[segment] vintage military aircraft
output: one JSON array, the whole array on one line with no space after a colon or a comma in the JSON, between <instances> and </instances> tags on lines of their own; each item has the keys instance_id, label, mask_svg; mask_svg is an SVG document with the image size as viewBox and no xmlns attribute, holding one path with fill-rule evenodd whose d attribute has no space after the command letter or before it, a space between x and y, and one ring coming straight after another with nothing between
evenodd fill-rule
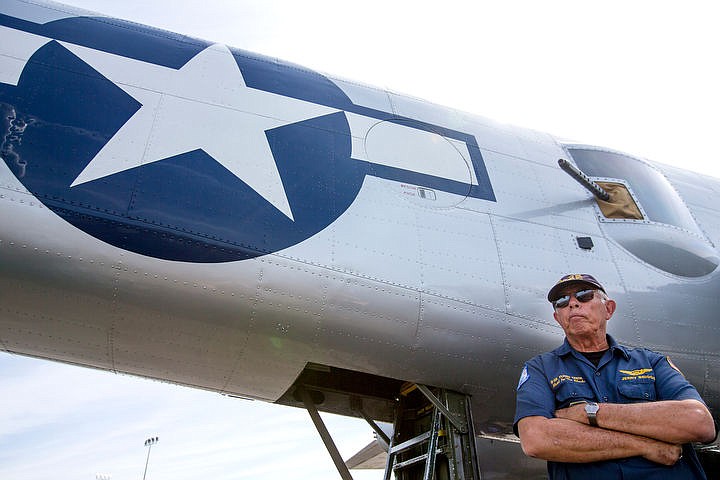
<instances>
[{"instance_id":1,"label":"vintage military aircraft","mask_svg":"<svg viewBox=\"0 0 720 480\"><path fill-rule=\"evenodd\" d=\"M0 350L157 379L233 395L309 409L344 479L350 476L319 419L317 410L366 418L386 446L386 478L431 478L437 470L452 478L525 478L542 474L544 464L524 458L513 434L514 389L524 360L559 343L562 332L547 315L546 288L566 272L591 271L621 304L609 329L621 342L666 352L694 383L716 416L720 393L720 363L714 313L718 308L719 180L657 164L596 145L578 144L328 76L293 64L52 3L6 0L0 5L0 263ZM717 446L702 446L707 469L716 468ZM388 437L377 421L393 422L395 429Z\"/></svg>"}]
</instances>

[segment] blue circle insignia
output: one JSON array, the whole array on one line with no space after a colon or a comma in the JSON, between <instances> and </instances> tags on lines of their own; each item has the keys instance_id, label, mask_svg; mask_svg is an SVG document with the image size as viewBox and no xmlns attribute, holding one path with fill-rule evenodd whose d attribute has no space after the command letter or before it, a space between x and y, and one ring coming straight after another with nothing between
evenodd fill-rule
<instances>
[{"instance_id":1,"label":"blue circle insignia","mask_svg":"<svg viewBox=\"0 0 720 480\"><path fill-rule=\"evenodd\" d=\"M291 217L201 148L122 170L73 185L73 183L117 132L143 107L139 101L54 40L39 49L27 63L17 86L0 84L2 158L28 191L64 220L101 241L132 252L168 260L192 262L225 262L253 258L292 246L323 230L343 213L357 196L368 168L366 163L351 159L350 129L342 110L267 129L265 135L292 213ZM330 96L334 105L348 101L340 89L320 75L302 71L275 89L277 93L313 101L308 95ZM268 71L274 69L275 76L294 72L290 68L234 54L248 85L269 82ZM148 40L147 50L166 48L167 39ZM190 116L174 121L195 122L199 120ZM234 152L242 166L244 151ZM322 84L322 93L317 93L317 84ZM136 159L119 159L129 164ZM274 88L265 83L258 88ZM198 52L207 46L197 45Z\"/></svg>"}]
</instances>

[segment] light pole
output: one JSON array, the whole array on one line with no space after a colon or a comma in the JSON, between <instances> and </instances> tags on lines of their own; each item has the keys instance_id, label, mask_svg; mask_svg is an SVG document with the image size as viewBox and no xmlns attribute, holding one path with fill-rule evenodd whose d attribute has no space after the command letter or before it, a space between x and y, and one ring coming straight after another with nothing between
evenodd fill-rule
<instances>
[{"instance_id":1,"label":"light pole","mask_svg":"<svg viewBox=\"0 0 720 480\"><path fill-rule=\"evenodd\" d=\"M150 452L153 445L154 445L159 442L159 437L152 437L147 439L144 443L145 446L148 447L148 451L145 468L143 476L143 480L145 480L145 478L149 461Z\"/></svg>"}]
</instances>

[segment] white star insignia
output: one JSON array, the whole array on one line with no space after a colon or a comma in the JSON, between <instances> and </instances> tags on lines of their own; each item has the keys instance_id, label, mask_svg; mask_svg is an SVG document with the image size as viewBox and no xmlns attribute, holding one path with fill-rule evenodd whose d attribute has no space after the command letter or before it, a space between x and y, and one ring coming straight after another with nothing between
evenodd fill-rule
<instances>
[{"instance_id":1,"label":"white star insignia","mask_svg":"<svg viewBox=\"0 0 720 480\"><path fill-rule=\"evenodd\" d=\"M201 52L178 70L127 58L74 45L63 43L65 47L138 101L142 106L107 143L72 183L72 187L133 168L199 149L203 150L293 221L293 214L265 133L269 129L332 113L339 110L247 87L235 59L224 45L214 45Z\"/></svg>"}]
</instances>

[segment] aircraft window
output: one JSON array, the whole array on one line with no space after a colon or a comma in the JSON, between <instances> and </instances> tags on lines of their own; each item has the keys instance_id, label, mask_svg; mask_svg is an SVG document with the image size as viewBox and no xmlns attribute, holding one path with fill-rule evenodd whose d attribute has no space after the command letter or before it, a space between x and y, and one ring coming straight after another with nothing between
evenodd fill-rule
<instances>
[{"instance_id":1,"label":"aircraft window","mask_svg":"<svg viewBox=\"0 0 720 480\"><path fill-rule=\"evenodd\" d=\"M583 148L569 148L569 152L580 169L590 177L597 177L621 179L628 183L650 221L672 225L695 233L699 233L694 221L680 197L664 176L650 165L631 157L613 152Z\"/></svg>"}]
</instances>

